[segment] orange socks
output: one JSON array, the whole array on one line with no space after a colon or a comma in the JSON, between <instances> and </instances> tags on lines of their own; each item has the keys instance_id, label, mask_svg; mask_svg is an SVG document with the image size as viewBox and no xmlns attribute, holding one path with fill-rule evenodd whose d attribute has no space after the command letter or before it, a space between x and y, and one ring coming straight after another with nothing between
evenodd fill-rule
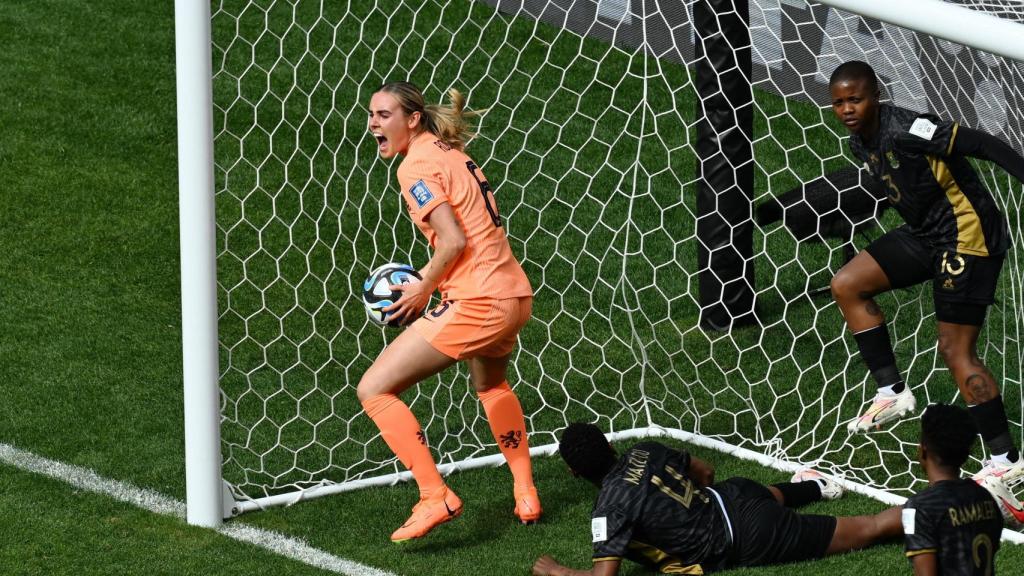
<instances>
[{"instance_id":1,"label":"orange socks","mask_svg":"<svg viewBox=\"0 0 1024 576\"><path fill-rule=\"evenodd\" d=\"M411 471L419 487L421 498L427 498L436 493L445 486L430 452L419 424L409 407L394 394L381 394L362 402L363 409L381 431L383 439L405 467ZM520 423L523 417L520 410Z\"/></svg>"},{"instance_id":2,"label":"orange socks","mask_svg":"<svg viewBox=\"0 0 1024 576\"><path fill-rule=\"evenodd\" d=\"M524 417L520 402L507 383L507 381L487 391L478 393L494 437L512 472L515 488L520 490L534 487L532 469Z\"/></svg>"},{"instance_id":3,"label":"orange socks","mask_svg":"<svg viewBox=\"0 0 1024 576\"><path fill-rule=\"evenodd\" d=\"M381 431L383 439L405 467L411 471L419 487L421 498L427 498L439 492L445 485L426 443L419 424L409 407L394 394L381 394L362 402L363 409ZM507 383L502 384L482 393L478 393L494 437L507 461L513 477L516 490L523 490L534 487L524 416L519 401Z\"/></svg>"}]
</instances>

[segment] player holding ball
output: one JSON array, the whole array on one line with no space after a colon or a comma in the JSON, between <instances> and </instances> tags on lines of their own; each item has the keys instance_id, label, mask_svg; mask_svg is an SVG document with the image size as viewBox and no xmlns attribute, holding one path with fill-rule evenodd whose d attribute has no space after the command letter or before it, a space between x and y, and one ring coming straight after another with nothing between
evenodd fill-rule
<instances>
[{"instance_id":1,"label":"player holding ball","mask_svg":"<svg viewBox=\"0 0 1024 576\"><path fill-rule=\"evenodd\" d=\"M403 156L397 174L401 192L413 221L434 249L430 261L419 271L423 281L391 286L403 295L385 311L389 320L410 325L377 358L358 383L357 397L390 449L413 474L421 495L408 520L391 535L391 541L400 542L426 535L431 529L461 514L463 503L441 478L416 417L398 395L415 384L461 361L465 362L495 438L513 473L514 513L523 524L538 521L542 511L533 480L525 423L521 404L506 381L506 369L519 332L531 315L532 289L507 240L492 191L480 168L463 152L465 141L472 136L463 110L465 99L457 90L450 90L451 106L426 105L420 89L409 82L393 82L382 85L370 98L368 127L383 159ZM437 289L441 295L441 304L416 319Z\"/></svg>"}]
</instances>

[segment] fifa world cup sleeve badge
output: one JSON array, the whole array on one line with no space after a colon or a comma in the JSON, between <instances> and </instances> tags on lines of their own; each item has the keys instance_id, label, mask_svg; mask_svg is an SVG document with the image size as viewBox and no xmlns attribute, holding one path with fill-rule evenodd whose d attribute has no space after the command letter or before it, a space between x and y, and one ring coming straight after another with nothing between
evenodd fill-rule
<instances>
[{"instance_id":1,"label":"fifa world cup sleeve badge","mask_svg":"<svg viewBox=\"0 0 1024 576\"><path fill-rule=\"evenodd\" d=\"M432 200L434 199L434 196L423 180L419 180L410 188L410 192L418 207L422 208Z\"/></svg>"}]
</instances>

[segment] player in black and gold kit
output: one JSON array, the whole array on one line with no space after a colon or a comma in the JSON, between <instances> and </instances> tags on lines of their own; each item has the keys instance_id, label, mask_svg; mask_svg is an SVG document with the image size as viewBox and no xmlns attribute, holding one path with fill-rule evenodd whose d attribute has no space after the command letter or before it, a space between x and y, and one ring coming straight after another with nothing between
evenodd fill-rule
<instances>
[{"instance_id":1,"label":"player in black and gold kit","mask_svg":"<svg viewBox=\"0 0 1024 576\"><path fill-rule=\"evenodd\" d=\"M842 488L818 473L798 474L794 482L765 486L746 478L734 478L714 484L714 468L685 452L651 441L637 443L619 459L601 431L594 424L570 424L561 437L559 452L573 472L600 487L591 522L593 541L593 568L581 572L561 565L547 555L539 558L532 569L536 576L596 575L611 576L617 575L622 559L630 559L666 573L701 574L732 567L764 565L803 560L862 548L882 539L900 536L900 508L893 508L873 516L839 517L797 514L791 508L824 498L839 498Z\"/></svg>"},{"instance_id":2,"label":"player in black and gold kit","mask_svg":"<svg viewBox=\"0 0 1024 576\"><path fill-rule=\"evenodd\" d=\"M850 149L873 176L887 188L892 205L907 223L883 235L845 265L831 281L832 294L879 389L868 410L848 423L850 432L862 432L916 411L916 400L898 370L883 313L873 298L879 293L931 281L938 328L938 348L992 457L975 477L977 481L991 475L1008 481L1024 475L1024 462L1010 435L1005 410L995 379L976 353L976 344L988 305L993 303L1000 271L1010 240L1006 219L966 158L992 160L1014 177L1024 182L1024 159L998 138L928 114L879 103L879 85L874 71L865 62L853 61L839 66L829 79L833 111L850 132Z\"/></svg>"},{"instance_id":3,"label":"player in black and gold kit","mask_svg":"<svg viewBox=\"0 0 1024 576\"><path fill-rule=\"evenodd\" d=\"M992 495L972 479L960 479L960 468L968 456L977 433L969 416L963 409L945 404L928 406L921 419L922 432L919 447L919 460L928 477L929 487L908 499L902 513L907 555L913 566L915 576L955 575L984 576L994 574L994 556L999 548L1003 518Z\"/></svg>"}]
</instances>

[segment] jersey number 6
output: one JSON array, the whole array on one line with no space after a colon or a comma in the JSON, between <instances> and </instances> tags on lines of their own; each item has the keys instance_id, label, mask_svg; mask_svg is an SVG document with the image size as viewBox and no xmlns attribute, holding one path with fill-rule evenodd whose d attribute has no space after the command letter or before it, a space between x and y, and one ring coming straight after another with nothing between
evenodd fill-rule
<instances>
[{"instance_id":1,"label":"jersey number 6","mask_svg":"<svg viewBox=\"0 0 1024 576\"><path fill-rule=\"evenodd\" d=\"M501 221L496 209L495 202L493 201L494 195L489 183L485 180L481 180L477 173L478 168L473 161L467 161L466 165L469 170L480 187L483 198L483 202L488 212L492 222L497 227L501 227ZM491 196L491 201L488 200L488 192Z\"/></svg>"}]
</instances>

